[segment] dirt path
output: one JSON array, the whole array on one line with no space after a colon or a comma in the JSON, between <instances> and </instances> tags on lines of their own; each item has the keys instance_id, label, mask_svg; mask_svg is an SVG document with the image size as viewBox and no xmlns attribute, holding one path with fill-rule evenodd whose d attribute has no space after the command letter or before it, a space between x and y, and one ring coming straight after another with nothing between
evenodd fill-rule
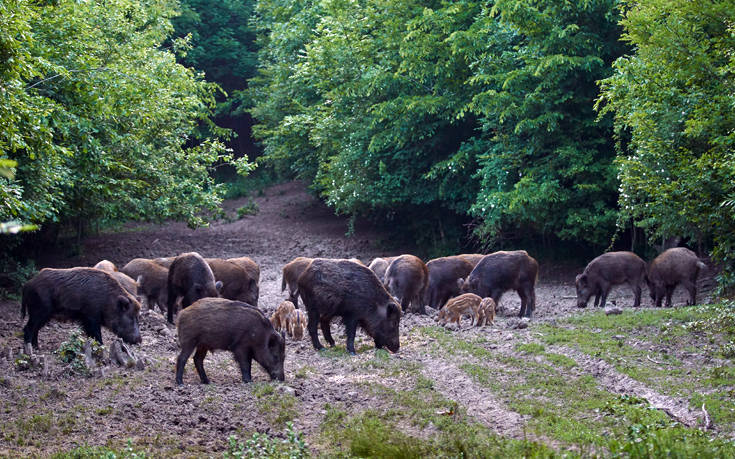
<instances>
[{"instance_id":1,"label":"dirt path","mask_svg":"<svg viewBox=\"0 0 735 459\"><path fill-rule=\"evenodd\" d=\"M144 341L139 352L151 362L142 372L109 367L103 379L72 376L51 354L78 327L65 323L52 323L40 332L41 351L52 364L47 378L36 370L20 371L5 356L20 349L22 325L17 301L1 301L0 308L0 399L5 408L0 410L0 455L43 454L84 444L125 446L127 439L163 452L212 452L225 450L228 434L244 435L255 430L282 436L282 423L270 419L270 412L293 410L294 427L305 433L311 443L319 442L320 426L333 407L350 412L386 406L392 403L374 389L378 385L397 390L406 387L398 369L391 365L405 363L435 382L434 390L466 407L468 414L501 435L522 438L525 418L507 409L489 389L478 386L454 364L425 352L421 340L412 340L415 328L434 325L430 317L409 317L401 323L402 352L388 362L376 361L371 341L359 331L356 358L339 352L315 353L307 340L287 344L286 384L278 388L280 399L256 385L242 385L229 354L218 352L204 362L213 384L201 386L190 361L182 388L174 385L173 372L177 350L175 332L159 314L144 314L140 323ZM44 254L37 267L91 266L105 258L121 266L134 257L155 258L194 250L209 257L251 256L261 266L260 307L269 315L284 297L280 290L281 266L296 256L347 258L356 257L368 263L373 257L414 251L410 246L387 254L379 245L388 236L358 222L354 236L346 238L347 223L306 192L302 183L294 182L271 187L255 200L260 212L239 220L217 222L206 228L191 230L181 223L135 225L87 239L79 256L65 256L60 252ZM534 321L547 322L576 313L573 279L582 266L561 267L542 263ZM512 330L520 304L518 296L509 291L502 300L493 332L526 336L524 330ZM617 377L613 369L597 363L595 373L603 386L615 391L635 383ZM608 300L624 308L633 305L629 293L623 288L614 290ZM245 198L225 203L230 216L248 202ZM684 423L695 422L697 416L690 412L673 411ZM332 326L338 346L345 343L340 324ZM637 382L637 393L651 395L651 403L661 400ZM267 381L266 375L254 364L254 381ZM104 330L106 344L114 337ZM574 354L575 361L590 357ZM487 332L472 330L473 335Z\"/></svg>"}]
</instances>

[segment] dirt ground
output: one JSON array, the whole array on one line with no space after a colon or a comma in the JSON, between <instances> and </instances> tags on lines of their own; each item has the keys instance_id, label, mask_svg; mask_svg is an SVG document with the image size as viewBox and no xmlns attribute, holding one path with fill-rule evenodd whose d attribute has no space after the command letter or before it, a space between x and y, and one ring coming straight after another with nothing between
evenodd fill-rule
<instances>
[{"instance_id":1,"label":"dirt ground","mask_svg":"<svg viewBox=\"0 0 735 459\"><path fill-rule=\"evenodd\" d=\"M135 351L149 362L143 370L106 366L103 375L89 378L71 374L52 354L77 326L73 324L53 322L39 332L40 352L50 364L47 376L40 369L18 370L8 354L17 355L22 345L22 325L18 301L0 301L0 423L5 425L0 443L0 455L43 455L84 445L125 446L127 442L165 454L219 454L226 449L228 436L261 432L282 436L282 424L271 416L257 385L243 385L229 353L210 355L204 362L213 384L201 385L190 360L181 388L174 384L174 365L178 351L174 328L167 325L161 314L144 312L141 319L143 342ZM280 291L282 266L296 256L343 258L356 257L367 263L376 256L397 254L384 252L379 243L388 236L359 223L353 237L345 237L346 223L304 190L302 183L292 182L270 187L255 199L260 212L238 220L217 222L206 228L191 230L181 223L134 225L87 239L80 254L69 258L60 253L46 253L37 267L91 266L105 258L121 266L134 257L156 258L193 250L209 257L251 256L261 267L260 308L269 315L286 295ZM293 422L296 429L304 433L311 447L324 440L317 438L328 407L337 405L349 412L366 407L380 408L390 402L369 388L373 380L398 389L403 383L400 376L370 371L374 353L371 341L360 330L356 344L358 356L336 358L332 353L316 353L307 340L287 343L286 381L275 390L295 399ZM434 389L467 409L468 415L501 435L522 439L526 417L505 407L498 394L477 384L458 368L458 363L427 351L431 339L413 332L416 328L434 325L433 318L408 314L401 321L401 351L390 359L419 365L422 374L435 382ZM561 266L542 260L534 323L549 323L579 312L575 305L574 277L584 266ZM502 300L494 326L470 330L467 323L458 333L464 336L489 336L498 341L497 352L513 353L514 346L532 339L532 328L517 328L518 295L510 291ZM565 353L589 371L609 390L624 392L627 377L589 356L570 350ZM637 391L684 423L695 423L699 414L681 406L683 402L641 386ZM608 301L623 308L632 307L632 296L625 286L613 290ZM699 301L707 303L713 280L706 276L701 282ZM230 216L249 201L245 198L225 203ZM256 383L267 381L267 375L254 363L253 376ZM339 324L332 326L338 346L344 346L344 335ZM111 343L115 336L104 330L105 344ZM677 291L676 302L683 302L683 292ZM643 305L651 305L645 290Z\"/></svg>"}]
</instances>

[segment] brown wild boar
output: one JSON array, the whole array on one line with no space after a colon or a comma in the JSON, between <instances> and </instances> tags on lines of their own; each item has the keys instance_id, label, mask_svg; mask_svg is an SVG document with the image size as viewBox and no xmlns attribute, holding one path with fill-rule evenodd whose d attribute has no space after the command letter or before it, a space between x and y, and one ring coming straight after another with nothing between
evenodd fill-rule
<instances>
[{"instance_id":1,"label":"brown wild boar","mask_svg":"<svg viewBox=\"0 0 735 459\"><path fill-rule=\"evenodd\" d=\"M122 268L121 272L131 277L138 279L139 291L142 296L146 298L147 307L152 310L156 304L163 313L167 305L168 289L168 269L150 259L136 258L129 262Z\"/></svg>"},{"instance_id":2,"label":"brown wild boar","mask_svg":"<svg viewBox=\"0 0 735 459\"><path fill-rule=\"evenodd\" d=\"M435 320L443 326L449 322L455 322L459 328L462 316L466 314L471 316L471 324L479 324L480 318L480 306L482 298L477 295L470 293L466 293L449 300L443 308L439 312Z\"/></svg>"},{"instance_id":3,"label":"brown wild boar","mask_svg":"<svg viewBox=\"0 0 735 459\"><path fill-rule=\"evenodd\" d=\"M478 323L475 325L481 326L485 326L487 323L494 324L496 305L495 301L491 298L487 297L483 298L480 304L478 312L479 316Z\"/></svg>"},{"instance_id":4,"label":"brown wild boar","mask_svg":"<svg viewBox=\"0 0 735 459\"><path fill-rule=\"evenodd\" d=\"M107 327L126 342L136 344L142 341L138 322L140 305L136 298L125 290L108 272L92 268L53 269L45 268L23 286L21 313L23 318L28 312L29 318L24 328L24 343L32 343L33 347L38 348L38 331L52 319L78 321L87 335L102 343L101 325Z\"/></svg>"},{"instance_id":5,"label":"brown wild boar","mask_svg":"<svg viewBox=\"0 0 735 459\"><path fill-rule=\"evenodd\" d=\"M525 250L501 251L486 255L482 259L475 267L466 280L459 279L457 283L462 285L462 293L474 293L482 297L490 297L498 304L504 292L508 290L516 290L521 300L520 317L531 317L535 307L535 285L538 275L538 264L536 260L528 255Z\"/></svg>"},{"instance_id":6,"label":"brown wild boar","mask_svg":"<svg viewBox=\"0 0 735 459\"><path fill-rule=\"evenodd\" d=\"M306 315L303 311L295 309L286 317L287 325L287 332L290 337L296 340L300 340L303 339L304 330L307 326L307 322Z\"/></svg>"},{"instance_id":7,"label":"brown wild boar","mask_svg":"<svg viewBox=\"0 0 735 459\"><path fill-rule=\"evenodd\" d=\"M251 367L253 358L266 370L272 380L284 380L285 341L282 335L276 332L265 316L256 308L245 303L219 298L202 298L179 314L177 327L178 339L181 349L176 365L176 384L183 385L183 372L189 356L196 350L194 357L194 363L202 384L210 383L203 366L203 362L207 352L218 350L230 351L241 370L243 383L251 382Z\"/></svg>"},{"instance_id":8,"label":"brown wild boar","mask_svg":"<svg viewBox=\"0 0 735 459\"><path fill-rule=\"evenodd\" d=\"M295 310L294 304L290 301L287 300L280 303L275 312L271 316L270 320L275 330L281 332L287 329L287 318L289 314Z\"/></svg>"},{"instance_id":9,"label":"brown wild boar","mask_svg":"<svg viewBox=\"0 0 735 459\"><path fill-rule=\"evenodd\" d=\"M406 254L395 258L391 263L385 273L384 283L388 292L399 300L404 312L408 312L410 306L414 312L426 315L425 307L423 302L428 283L428 269L421 259L413 255Z\"/></svg>"},{"instance_id":10,"label":"brown wild boar","mask_svg":"<svg viewBox=\"0 0 735 459\"><path fill-rule=\"evenodd\" d=\"M260 273L260 269L258 265L255 261L248 257L239 257L235 258L230 258L226 260L236 264L242 268L247 272L250 279L255 279L254 291L255 293L255 302L254 306L256 306L259 299L259 289Z\"/></svg>"},{"instance_id":11,"label":"brown wild boar","mask_svg":"<svg viewBox=\"0 0 735 459\"><path fill-rule=\"evenodd\" d=\"M375 274L381 282L384 282L385 273L390 264L396 257L379 257L372 260L369 267Z\"/></svg>"},{"instance_id":12,"label":"brown wild boar","mask_svg":"<svg viewBox=\"0 0 735 459\"><path fill-rule=\"evenodd\" d=\"M645 262L632 252L626 251L608 252L597 257L590 262L581 274L576 276L575 281L577 293L577 306L581 308L586 307L590 297L595 294L595 306L604 307L609 293L613 286L627 283L630 287L634 294L634 307L640 307L641 291L641 284L645 275Z\"/></svg>"},{"instance_id":13,"label":"brown wild boar","mask_svg":"<svg viewBox=\"0 0 735 459\"><path fill-rule=\"evenodd\" d=\"M173 324L173 316L177 301L181 296L181 309L186 308L199 299L206 297L218 297L223 285L221 281L216 281L211 269L204 259L197 252L189 252L177 256L169 269L167 281L167 320Z\"/></svg>"},{"instance_id":14,"label":"brown wild boar","mask_svg":"<svg viewBox=\"0 0 735 459\"><path fill-rule=\"evenodd\" d=\"M313 259L305 257L297 257L285 265L282 270L282 293L288 286L289 292L289 299L297 309L298 307L298 284L297 282L299 277L308 266Z\"/></svg>"},{"instance_id":15,"label":"brown wild boar","mask_svg":"<svg viewBox=\"0 0 735 459\"><path fill-rule=\"evenodd\" d=\"M459 256L449 256L430 260L426 265L428 272L428 285L426 293L425 303L435 309L439 309L451 298L458 295L460 288L457 284L457 279L462 278L466 278L472 270L474 266Z\"/></svg>"},{"instance_id":16,"label":"brown wild boar","mask_svg":"<svg viewBox=\"0 0 735 459\"><path fill-rule=\"evenodd\" d=\"M223 298L244 302L256 306L258 302L258 279L255 278L238 264L226 260L214 258L206 258L205 260L209 265L212 270L216 281L222 281L223 287L220 293Z\"/></svg>"},{"instance_id":17,"label":"brown wild boar","mask_svg":"<svg viewBox=\"0 0 735 459\"><path fill-rule=\"evenodd\" d=\"M108 260L102 260L95 265L94 268L109 272L117 272L118 270L114 263Z\"/></svg>"},{"instance_id":18,"label":"brown wild boar","mask_svg":"<svg viewBox=\"0 0 735 459\"><path fill-rule=\"evenodd\" d=\"M689 294L687 305L694 305L696 301L696 284L699 271L706 268L705 264L699 260L694 252L687 248L679 247L669 249L657 256L649 265L647 271L647 282L651 298L656 306L660 308L664 295L666 299L665 307L672 307L671 297L677 285L682 284Z\"/></svg>"},{"instance_id":19,"label":"brown wild boar","mask_svg":"<svg viewBox=\"0 0 735 459\"><path fill-rule=\"evenodd\" d=\"M461 254L457 256L471 264L473 268L480 262L485 255L481 254Z\"/></svg>"},{"instance_id":20,"label":"brown wild boar","mask_svg":"<svg viewBox=\"0 0 735 459\"><path fill-rule=\"evenodd\" d=\"M153 259L153 261L161 266L167 268L168 270L176 257L161 257Z\"/></svg>"},{"instance_id":21,"label":"brown wild boar","mask_svg":"<svg viewBox=\"0 0 735 459\"><path fill-rule=\"evenodd\" d=\"M139 286L140 279L136 280L121 272L117 271L108 272L114 279L118 281L123 288L140 301L138 294L139 289L140 285Z\"/></svg>"},{"instance_id":22,"label":"brown wild boar","mask_svg":"<svg viewBox=\"0 0 735 459\"><path fill-rule=\"evenodd\" d=\"M335 344L331 335L330 324L332 318L336 316L342 317L342 321L346 329L348 353L355 355L354 342L357 326L362 327L365 332L374 339L376 348L386 347L392 352L399 351L399 326L401 314L400 306L386 290L371 270L365 266L346 260L314 259L298 279L298 290L308 313L308 331L315 349L319 350L323 349L317 335L317 329L320 325L324 336L330 347Z\"/></svg>"}]
</instances>

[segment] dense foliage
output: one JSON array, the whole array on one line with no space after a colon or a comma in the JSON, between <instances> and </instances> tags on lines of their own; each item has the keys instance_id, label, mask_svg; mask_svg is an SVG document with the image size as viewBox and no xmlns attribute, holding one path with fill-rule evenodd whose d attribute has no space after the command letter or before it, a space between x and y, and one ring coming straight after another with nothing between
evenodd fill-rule
<instances>
[{"instance_id":1,"label":"dense foliage","mask_svg":"<svg viewBox=\"0 0 735 459\"><path fill-rule=\"evenodd\" d=\"M337 211L353 215L370 214L417 213L418 209L430 209L421 219L421 228L441 228L438 221L451 214L476 217L476 233L489 240L545 235L602 245L608 242L616 224L616 180L611 124L607 119L596 124L593 104L598 92L595 81L610 75L610 63L623 52L614 0L558 4L554 1L445 2L354 2L332 1L312 3L261 0L256 7L260 46L260 75L252 81L256 136L262 140L268 159L310 181Z\"/></svg>"},{"instance_id":2,"label":"dense foliage","mask_svg":"<svg viewBox=\"0 0 735 459\"><path fill-rule=\"evenodd\" d=\"M620 198L622 218L632 220L653 238L679 235L701 243L713 240L715 248L713 254L725 263L728 284L735 283L735 161L735 23L735 2L728 0L693 2L682 0L648 0L644 2L626 2L623 24L626 32L623 38L634 47L635 53L615 61L615 74L602 83L604 110L614 112L619 141Z\"/></svg>"},{"instance_id":3,"label":"dense foliage","mask_svg":"<svg viewBox=\"0 0 735 459\"><path fill-rule=\"evenodd\" d=\"M198 126L208 123L215 88L193 70L177 64L174 52L186 50L186 43L179 39L163 49L162 45L173 30L170 21L177 5L167 0L113 0L102 2L0 0L0 160L17 162L15 173L0 177L0 221L17 220L49 226L68 224L81 231L91 223L107 220L179 218L194 224L202 223L201 210L218 208L220 191L208 175L209 166L228 157L222 143L214 136L207 139L194 138ZM220 136L225 133L213 127L210 131Z\"/></svg>"},{"instance_id":4,"label":"dense foliage","mask_svg":"<svg viewBox=\"0 0 735 459\"><path fill-rule=\"evenodd\" d=\"M247 88L247 80L254 76L257 59L255 44L255 33L249 21L253 11L254 0L226 0L222 1L200 0L181 0L181 14L172 20L175 30L175 35L181 38L188 37L192 48L179 61L185 65L204 72L206 80L217 84L223 89L215 95L217 102L214 121L219 125L232 129L236 135L226 142L233 147L235 156L247 154L252 158L256 152L251 139L250 129L252 122L250 115L242 107L247 104L247 94L243 90Z\"/></svg>"}]
</instances>

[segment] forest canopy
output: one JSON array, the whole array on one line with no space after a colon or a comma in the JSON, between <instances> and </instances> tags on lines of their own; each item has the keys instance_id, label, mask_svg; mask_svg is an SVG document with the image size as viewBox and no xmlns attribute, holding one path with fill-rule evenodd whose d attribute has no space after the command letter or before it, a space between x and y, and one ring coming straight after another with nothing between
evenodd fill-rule
<instances>
[{"instance_id":1,"label":"forest canopy","mask_svg":"<svg viewBox=\"0 0 735 459\"><path fill-rule=\"evenodd\" d=\"M79 225L92 221L175 218L202 225L204 211L217 209L223 187L212 179L211 166L229 161L227 145L263 156L258 162L286 177L302 179L338 213L390 223L436 253L451 251L471 241L488 249L536 241L566 244L600 252L624 237L657 243L675 236L724 263L727 283L735 284L735 157L735 81L735 1L719 0L704 3L681 0L589 0L565 3L550 0L444 1L267 0L210 2L203 0L115 0L105 2L0 0L0 222L11 220L43 225ZM236 142L217 124L235 129L241 140ZM240 170L251 168L243 157Z\"/></svg>"}]
</instances>

